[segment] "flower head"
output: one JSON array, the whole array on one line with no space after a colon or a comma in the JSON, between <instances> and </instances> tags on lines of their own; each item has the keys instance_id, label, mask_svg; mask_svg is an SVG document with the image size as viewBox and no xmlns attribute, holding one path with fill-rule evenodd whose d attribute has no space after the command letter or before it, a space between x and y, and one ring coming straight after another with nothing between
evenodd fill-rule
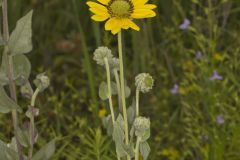
<instances>
[{"instance_id":1,"label":"flower head","mask_svg":"<svg viewBox=\"0 0 240 160\"><path fill-rule=\"evenodd\" d=\"M216 119L217 124L221 125L224 124L225 120L223 115L221 114L217 116Z\"/></svg>"},{"instance_id":2,"label":"flower head","mask_svg":"<svg viewBox=\"0 0 240 160\"><path fill-rule=\"evenodd\" d=\"M48 76L46 75L44 74L46 73L41 73L40 75L39 73L34 81L34 83L38 89L42 92L43 91L47 88L48 88L49 84L50 86L50 81Z\"/></svg>"},{"instance_id":3,"label":"flower head","mask_svg":"<svg viewBox=\"0 0 240 160\"><path fill-rule=\"evenodd\" d=\"M140 131L148 130L150 127L150 119L145 117L137 117L134 122L134 124L133 124L136 130L142 130Z\"/></svg>"},{"instance_id":4,"label":"flower head","mask_svg":"<svg viewBox=\"0 0 240 160\"><path fill-rule=\"evenodd\" d=\"M187 30L189 27L191 23L189 19L185 18L183 22L179 27L181 30Z\"/></svg>"},{"instance_id":5,"label":"flower head","mask_svg":"<svg viewBox=\"0 0 240 160\"><path fill-rule=\"evenodd\" d=\"M172 94L175 94L179 93L179 87L176 83L170 91Z\"/></svg>"},{"instance_id":6,"label":"flower head","mask_svg":"<svg viewBox=\"0 0 240 160\"><path fill-rule=\"evenodd\" d=\"M94 54L94 58L93 58L97 63L98 64L104 66L105 64L104 58L107 58L108 60L112 59L113 56L110 49L106 47L102 47L104 46L100 47L99 47L95 50Z\"/></svg>"},{"instance_id":7,"label":"flower head","mask_svg":"<svg viewBox=\"0 0 240 160\"><path fill-rule=\"evenodd\" d=\"M215 70L213 74L210 78L211 81L218 80L223 80L223 78L220 74L219 76L219 73L216 71Z\"/></svg>"},{"instance_id":8,"label":"flower head","mask_svg":"<svg viewBox=\"0 0 240 160\"><path fill-rule=\"evenodd\" d=\"M114 70L115 68L115 70L119 70L120 68L120 63L118 58L113 57L109 62L110 64L110 68Z\"/></svg>"},{"instance_id":9,"label":"flower head","mask_svg":"<svg viewBox=\"0 0 240 160\"><path fill-rule=\"evenodd\" d=\"M137 88L140 91L144 93L149 92L152 88L154 84L154 81L151 75L147 73L142 73L138 75L137 75L135 79L135 84Z\"/></svg>"},{"instance_id":10,"label":"flower head","mask_svg":"<svg viewBox=\"0 0 240 160\"><path fill-rule=\"evenodd\" d=\"M105 30L111 31L114 34L118 33L122 29L127 29L131 28L138 31L141 29L131 20L134 19L138 19L154 17L156 16L156 13L152 10L156 8L156 5L150 4L146 4L148 0L97 0L99 3L88 1L87 4L90 8L89 10L94 14L91 18L96 21L107 21L105 24Z\"/></svg>"}]
</instances>

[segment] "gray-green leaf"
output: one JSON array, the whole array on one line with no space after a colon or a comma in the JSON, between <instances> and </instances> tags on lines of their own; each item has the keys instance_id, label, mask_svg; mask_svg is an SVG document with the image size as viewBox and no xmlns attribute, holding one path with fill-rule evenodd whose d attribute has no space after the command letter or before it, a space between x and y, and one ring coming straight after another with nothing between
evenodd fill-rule
<instances>
[{"instance_id":1,"label":"gray-green leaf","mask_svg":"<svg viewBox=\"0 0 240 160\"><path fill-rule=\"evenodd\" d=\"M117 144L118 142L121 143L124 141L124 130L122 128L120 123L116 122L115 122L113 126L113 139Z\"/></svg>"},{"instance_id":2,"label":"gray-green leaf","mask_svg":"<svg viewBox=\"0 0 240 160\"><path fill-rule=\"evenodd\" d=\"M0 159L3 160L14 160L18 159L17 154L18 156L17 152L16 152L12 149L7 146L7 144L6 144L0 140Z\"/></svg>"},{"instance_id":3,"label":"gray-green leaf","mask_svg":"<svg viewBox=\"0 0 240 160\"><path fill-rule=\"evenodd\" d=\"M55 150L55 140L53 140L51 141L40 149L35 155L34 155L32 160L46 160L50 159L50 157L54 154Z\"/></svg>"},{"instance_id":4,"label":"gray-green leaf","mask_svg":"<svg viewBox=\"0 0 240 160\"><path fill-rule=\"evenodd\" d=\"M0 85L4 86L5 85L8 83L8 78L5 72L1 69L0 72Z\"/></svg>"},{"instance_id":5,"label":"gray-green leaf","mask_svg":"<svg viewBox=\"0 0 240 160\"><path fill-rule=\"evenodd\" d=\"M131 91L129 87L127 86L125 86L125 97L127 98L131 95Z\"/></svg>"},{"instance_id":6,"label":"gray-green leaf","mask_svg":"<svg viewBox=\"0 0 240 160\"><path fill-rule=\"evenodd\" d=\"M103 126L107 129L107 133L110 137L113 133L113 126L112 119L111 115L107 115L109 116L104 117L102 121L103 121Z\"/></svg>"},{"instance_id":7,"label":"gray-green leaf","mask_svg":"<svg viewBox=\"0 0 240 160\"><path fill-rule=\"evenodd\" d=\"M9 40L9 45L10 53L13 55L22 54L30 52L32 49L32 19L33 11L31 10L30 12L19 20L18 21L15 29L12 33Z\"/></svg>"},{"instance_id":8,"label":"gray-green leaf","mask_svg":"<svg viewBox=\"0 0 240 160\"><path fill-rule=\"evenodd\" d=\"M0 113L7 113L11 111L16 109L17 111L21 112L21 108L10 98L9 98L4 89L1 85L0 87Z\"/></svg>"},{"instance_id":9,"label":"gray-green leaf","mask_svg":"<svg viewBox=\"0 0 240 160\"><path fill-rule=\"evenodd\" d=\"M109 96L108 95L108 87L106 82L102 82L99 87L99 97L103 100L107 100Z\"/></svg>"},{"instance_id":10,"label":"gray-green leaf","mask_svg":"<svg viewBox=\"0 0 240 160\"><path fill-rule=\"evenodd\" d=\"M108 86L106 82L101 82L100 86L99 87L99 97L103 100L107 100L109 96L108 93ZM117 86L115 82L111 82L111 89L112 95L116 95L118 93L117 90Z\"/></svg>"},{"instance_id":11,"label":"gray-green leaf","mask_svg":"<svg viewBox=\"0 0 240 160\"><path fill-rule=\"evenodd\" d=\"M17 130L17 137L21 145L25 147L28 147L30 143L29 140L28 136L29 138L29 136L28 132L25 130L23 130L19 128Z\"/></svg>"},{"instance_id":12,"label":"gray-green leaf","mask_svg":"<svg viewBox=\"0 0 240 160\"><path fill-rule=\"evenodd\" d=\"M143 157L144 160L148 160L147 159L151 150L149 144L146 142L142 142L144 143L140 143L140 152Z\"/></svg>"},{"instance_id":13,"label":"gray-green leaf","mask_svg":"<svg viewBox=\"0 0 240 160\"><path fill-rule=\"evenodd\" d=\"M17 55L12 57L13 59L13 64L14 80L15 80L23 78L24 79L28 79L30 75L31 71L31 64L27 57L24 55ZM2 85L6 85L8 83L8 79L6 75L7 71L8 73L7 64L5 60L4 62L5 56L3 56L2 67L1 65L0 76L0 81Z\"/></svg>"}]
</instances>

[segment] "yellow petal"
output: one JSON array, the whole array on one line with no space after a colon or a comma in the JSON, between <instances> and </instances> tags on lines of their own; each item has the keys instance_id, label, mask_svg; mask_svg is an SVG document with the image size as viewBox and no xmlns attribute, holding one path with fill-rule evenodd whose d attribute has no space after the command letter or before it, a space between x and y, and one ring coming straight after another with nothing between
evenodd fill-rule
<instances>
[{"instance_id":1,"label":"yellow petal","mask_svg":"<svg viewBox=\"0 0 240 160\"><path fill-rule=\"evenodd\" d=\"M94 2L88 1L86 4L91 8L97 9L103 11L103 12L107 11L107 8L104 6L100 4Z\"/></svg>"},{"instance_id":2,"label":"yellow petal","mask_svg":"<svg viewBox=\"0 0 240 160\"><path fill-rule=\"evenodd\" d=\"M110 16L108 12L107 13L107 9L106 11L100 10L97 8L90 8L89 10L93 13L97 15L108 17Z\"/></svg>"},{"instance_id":3,"label":"yellow petal","mask_svg":"<svg viewBox=\"0 0 240 160\"><path fill-rule=\"evenodd\" d=\"M118 19L116 18L110 18L105 24L105 30L111 30L117 27L118 23L117 24Z\"/></svg>"},{"instance_id":4,"label":"yellow petal","mask_svg":"<svg viewBox=\"0 0 240 160\"><path fill-rule=\"evenodd\" d=\"M114 35L121 31L121 29L122 28L118 27L116 28L112 30L111 31L113 35L114 33Z\"/></svg>"},{"instance_id":5,"label":"yellow petal","mask_svg":"<svg viewBox=\"0 0 240 160\"><path fill-rule=\"evenodd\" d=\"M110 0L96 0L99 2L105 5L107 5L108 4Z\"/></svg>"},{"instance_id":6,"label":"yellow petal","mask_svg":"<svg viewBox=\"0 0 240 160\"><path fill-rule=\"evenodd\" d=\"M155 17L156 15L157 14L153 11L149 9L135 9L133 13L132 12L131 17L137 19L146 18Z\"/></svg>"},{"instance_id":7,"label":"yellow petal","mask_svg":"<svg viewBox=\"0 0 240 160\"><path fill-rule=\"evenodd\" d=\"M126 22L129 27L135 30L139 31L140 29L132 20L128 19L126 19Z\"/></svg>"},{"instance_id":8,"label":"yellow petal","mask_svg":"<svg viewBox=\"0 0 240 160\"><path fill-rule=\"evenodd\" d=\"M108 16L94 15L90 18L96 21L104 21L108 19L110 17Z\"/></svg>"},{"instance_id":9,"label":"yellow petal","mask_svg":"<svg viewBox=\"0 0 240 160\"><path fill-rule=\"evenodd\" d=\"M143 4L145 5L140 5L133 7L136 9L153 9L157 8L157 6L153 4Z\"/></svg>"},{"instance_id":10,"label":"yellow petal","mask_svg":"<svg viewBox=\"0 0 240 160\"><path fill-rule=\"evenodd\" d=\"M119 24L117 25L121 26L121 28L125 29L129 29L130 25L129 27L128 19L124 18L126 19L120 19Z\"/></svg>"},{"instance_id":11,"label":"yellow petal","mask_svg":"<svg viewBox=\"0 0 240 160\"><path fill-rule=\"evenodd\" d=\"M146 4L149 0L132 0L132 2L135 8L136 7L139 5L143 5Z\"/></svg>"}]
</instances>

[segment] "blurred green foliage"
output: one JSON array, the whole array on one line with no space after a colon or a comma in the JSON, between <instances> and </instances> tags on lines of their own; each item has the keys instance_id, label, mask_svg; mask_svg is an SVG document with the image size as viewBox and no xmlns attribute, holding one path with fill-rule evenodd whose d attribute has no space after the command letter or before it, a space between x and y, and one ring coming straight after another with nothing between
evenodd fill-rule
<instances>
[{"instance_id":1,"label":"blurred green foliage","mask_svg":"<svg viewBox=\"0 0 240 160\"><path fill-rule=\"evenodd\" d=\"M154 90L151 94L143 96L141 102L141 112L150 117L152 122L151 155L151 160L232 160L239 160L240 154L240 102L239 95L240 79L239 75L240 71L240 1L234 0L171 0L165 1L151 0L158 5L158 17L148 20L137 21L141 28L141 32L129 31L124 31L124 43L126 75L129 85L134 88L133 83L135 75L140 72L150 72L156 81ZM114 158L113 143L107 139L105 131L97 127L101 125L101 119L106 113L105 103L101 102L97 96L98 85L105 77L102 70L92 61L92 52L97 46L104 45L110 47L116 52L116 37L103 30L103 23L98 24L90 20L90 15L84 0L17 0L9 1L10 29L14 28L16 20L30 10L34 8L33 30L34 50L29 54L34 72L32 76L47 69L51 79L51 87L46 94L42 95L37 104L40 109L40 116L37 124L40 135L40 145L57 136L59 140L54 160L99 159L105 160ZM10 116L0 115L0 138L11 138ZM182 31L179 27L186 17L191 21L190 27ZM215 70L222 76L224 80L209 80ZM172 94L170 91L176 83L179 87L177 94ZM218 115L224 115L224 124L218 124ZM196 59L196 52L201 51L201 56Z\"/></svg>"}]
</instances>

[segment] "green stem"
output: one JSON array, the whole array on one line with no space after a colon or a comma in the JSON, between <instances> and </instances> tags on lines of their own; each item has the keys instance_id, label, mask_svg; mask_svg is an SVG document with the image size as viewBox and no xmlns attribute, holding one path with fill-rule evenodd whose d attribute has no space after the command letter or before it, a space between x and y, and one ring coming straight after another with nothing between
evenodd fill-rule
<instances>
[{"instance_id":1,"label":"green stem","mask_svg":"<svg viewBox=\"0 0 240 160\"><path fill-rule=\"evenodd\" d=\"M140 94L139 89L136 89L136 117L140 116L139 115L139 96Z\"/></svg>"},{"instance_id":2,"label":"green stem","mask_svg":"<svg viewBox=\"0 0 240 160\"><path fill-rule=\"evenodd\" d=\"M29 160L32 160L33 153L34 141L34 137L35 123L34 116L35 115L31 114L30 121L29 134L30 138L30 142L29 155L28 154ZM31 104L29 108L30 110L34 108L36 99L37 96L40 91L38 88L37 88L34 93L31 100Z\"/></svg>"},{"instance_id":3,"label":"green stem","mask_svg":"<svg viewBox=\"0 0 240 160\"><path fill-rule=\"evenodd\" d=\"M6 45L4 50L4 54L6 58L8 73L7 73L9 81L10 95L12 100L13 100L17 103L16 87L15 85L13 71L12 56L10 55L9 54L8 46ZM5 44L7 44L9 39L9 35L8 16L8 5L7 0L3 0L2 3L2 8L3 26L3 40ZM18 121L18 117L17 112L18 111L14 110L12 112L12 121L14 129L14 135L16 139L17 147L17 149L19 160L23 160L24 159L22 151L22 147L17 137Z\"/></svg>"},{"instance_id":4,"label":"green stem","mask_svg":"<svg viewBox=\"0 0 240 160\"><path fill-rule=\"evenodd\" d=\"M140 142L140 138L138 136L137 139L135 150L135 160L139 160L139 150Z\"/></svg>"},{"instance_id":5,"label":"green stem","mask_svg":"<svg viewBox=\"0 0 240 160\"><path fill-rule=\"evenodd\" d=\"M35 106L35 102L38 94L39 94L40 90L37 88L34 93L31 100L31 106L34 107Z\"/></svg>"},{"instance_id":6,"label":"green stem","mask_svg":"<svg viewBox=\"0 0 240 160\"><path fill-rule=\"evenodd\" d=\"M123 113L124 122L125 138L125 142L127 146L129 143L129 135L128 130L129 132L128 124L127 111L126 107L125 92L125 87L124 74L123 59L122 42L122 37L121 30L118 34L118 46L119 52L120 68L120 76L121 92L121 98ZM129 160L131 159L130 156L127 156L127 159Z\"/></svg>"},{"instance_id":7,"label":"green stem","mask_svg":"<svg viewBox=\"0 0 240 160\"><path fill-rule=\"evenodd\" d=\"M119 77L118 72L115 68L114 71L113 69L115 80L117 85L118 99L119 105L119 109L122 113L121 102L121 89Z\"/></svg>"},{"instance_id":8,"label":"green stem","mask_svg":"<svg viewBox=\"0 0 240 160\"><path fill-rule=\"evenodd\" d=\"M112 98L111 83L110 70L109 63L107 58L104 58L105 65L106 69L107 77L108 91L109 97L108 97L111 114L112 118L113 125L115 122L115 116L113 107ZM119 160L121 159L117 153L117 159Z\"/></svg>"},{"instance_id":9,"label":"green stem","mask_svg":"<svg viewBox=\"0 0 240 160\"><path fill-rule=\"evenodd\" d=\"M109 63L107 58L104 58L105 65L107 76L108 93L108 97L111 114L112 118L113 125L115 122L115 116L113 107L112 98L111 82L110 71Z\"/></svg>"}]
</instances>

